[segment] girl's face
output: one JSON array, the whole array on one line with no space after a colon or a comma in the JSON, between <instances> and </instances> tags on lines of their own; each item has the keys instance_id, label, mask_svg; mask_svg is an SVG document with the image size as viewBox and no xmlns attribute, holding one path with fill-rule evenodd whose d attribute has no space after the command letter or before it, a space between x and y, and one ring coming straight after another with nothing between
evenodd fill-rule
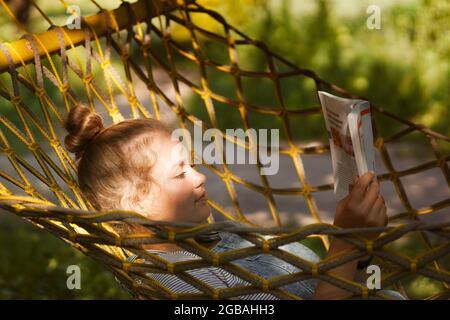
<instances>
[{"instance_id":1,"label":"girl's face","mask_svg":"<svg viewBox=\"0 0 450 320\"><path fill-rule=\"evenodd\" d=\"M206 199L205 183L206 177L191 167L189 153L182 143L171 138L170 134L166 133L160 133L153 141L151 148L157 155L157 159L155 164L152 169L151 174L153 181L151 188L149 203L151 203L151 212L149 218L155 220L160 220L197 223L202 222L210 216L210 209Z\"/></svg>"}]
</instances>

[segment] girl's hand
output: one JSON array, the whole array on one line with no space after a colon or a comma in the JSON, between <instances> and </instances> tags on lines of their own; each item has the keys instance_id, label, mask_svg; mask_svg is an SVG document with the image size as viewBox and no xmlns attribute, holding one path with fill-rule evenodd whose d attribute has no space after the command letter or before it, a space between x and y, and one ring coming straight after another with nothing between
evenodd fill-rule
<instances>
[{"instance_id":1,"label":"girl's hand","mask_svg":"<svg viewBox=\"0 0 450 320\"><path fill-rule=\"evenodd\" d=\"M383 199L379 194L380 189L379 183L373 181L374 176L374 172L369 172L354 181L354 185L349 195L340 201L337 206L334 225L344 228L377 227L386 225L388 221L385 204ZM349 292L324 281L319 281L314 294L314 299L329 299L346 298L352 295ZM357 265L357 261L353 260L328 271L327 273L333 276L338 276L345 279L353 280L356 273ZM335 237L331 242L327 257L333 257L341 252L353 248L353 246ZM363 233L360 235L371 240L379 236L379 232Z\"/></svg>"},{"instance_id":2,"label":"girl's hand","mask_svg":"<svg viewBox=\"0 0 450 320\"><path fill-rule=\"evenodd\" d=\"M340 201L337 206L334 225L344 228L375 227L378 227L387 225L388 219L386 212L387 211L383 197L379 194L380 190L380 187L378 182L373 181L374 176L374 172L368 172L359 178L354 178L354 185L349 195ZM379 232L360 234L369 239L373 239L379 236Z\"/></svg>"}]
</instances>

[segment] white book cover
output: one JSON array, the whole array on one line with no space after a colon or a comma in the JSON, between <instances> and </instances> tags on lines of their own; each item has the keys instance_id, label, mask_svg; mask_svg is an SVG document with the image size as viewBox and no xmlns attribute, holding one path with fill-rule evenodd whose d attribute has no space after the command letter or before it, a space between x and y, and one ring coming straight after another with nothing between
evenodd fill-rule
<instances>
[{"instance_id":1,"label":"white book cover","mask_svg":"<svg viewBox=\"0 0 450 320\"><path fill-rule=\"evenodd\" d=\"M318 92L327 128L330 144L334 181L334 190L337 201L348 195L350 186L353 182L353 177L362 175L368 171L375 171L375 167L372 125L370 104L366 101L357 99L350 99L338 97L323 91Z\"/></svg>"}]
</instances>

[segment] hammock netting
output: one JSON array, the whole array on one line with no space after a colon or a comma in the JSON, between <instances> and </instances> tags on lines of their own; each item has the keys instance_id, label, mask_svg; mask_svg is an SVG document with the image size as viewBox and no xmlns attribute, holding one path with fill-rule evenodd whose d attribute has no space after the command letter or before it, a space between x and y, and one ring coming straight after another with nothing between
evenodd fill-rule
<instances>
[{"instance_id":1,"label":"hammock netting","mask_svg":"<svg viewBox=\"0 0 450 320\"><path fill-rule=\"evenodd\" d=\"M323 116L316 98L315 105L304 107L287 104L283 87L284 80L312 81L311 93L324 90L347 97L358 98L344 90L319 78L314 72L298 67L270 50L264 43L252 39L229 24L220 14L193 1L150 1L124 2L116 9L106 10L98 6L98 14L82 17L80 30L55 25L42 9L31 0L33 12L49 22L51 28L38 34L29 32L3 0L3 15L17 24L23 34L19 40L0 45L0 151L0 207L50 232L97 261L116 276L125 287L138 299L225 299L258 292L269 292L282 299L301 299L281 288L287 284L315 277L348 291L356 298L388 298L377 289L369 290L364 284L330 275L327 271L352 260L373 256L391 265L393 270L383 273L382 288L400 289L401 280L412 275L428 277L442 284L442 291L428 299L448 299L450 275L444 264L450 251L448 214L450 205L449 198L417 208L412 205L402 180L431 169L438 170L450 189L450 156L442 153L437 145L450 143L450 138L403 119L373 104L375 145L385 169L377 178L382 183L390 183L404 210L390 215L388 227L378 228L382 233L375 241L369 241L355 233L375 230L370 228L345 230L334 226L322 218L316 196L327 191L332 196L332 183L317 185L311 182L304 167L304 157L330 153L327 143L306 146L292 136L292 127L301 127L312 116ZM214 214L207 223L196 226L178 223L149 221L136 213L120 211L96 212L86 199L77 184L75 162L61 143L65 133L62 125L69 109L80 102L100 112L107 123L115 123L125 118L152 117L159 119L172 115L178 127L191 129L201 120L203 130L221 127L221 114L235 112L244 130L251 128L251 117L258 116L276 119L285 141L278 152L290 159L300 186L272 186L267 176L259 175L256 182L239 176L227 165L202 164L198 166L219 178L232 205L227 207L212 197L207 200ZM327 248L330 234L355 244L356 249L314 264L281 250L280 245L318 236ZM391 159L388 146L408 135L420 135L430 146L432 160L398 171ZM300 268L302 272L265 279L231 263L235 260L266 252ZM214 230L234 232L252 243L251 247L216 254L194 241L193 237ZM215 290L185 271L208 266L219 266L247 281L249 285ZM286 226L279 215L278 197L296 197L305 201L312 223L294 227ZM244 199L238 199L236 188L247 188L263 197L267 204L270 227L251 221L243 208ZM142 249L141 245L171 242L197 255L201 259L172 263ZM269 83L276 96L276 106L259 105L247 100L244 82L261 80ZM413 233L418 235L426 250L413 257L383 250L384 246ZM153 272L174 274L198 289L200 293L176 294L147 275ZM107 225L111 220L143 224L156 235L134 234L120 236ZM248 70L240 64L238 52L241 47L251 48L263 58L265 67L260 70ZM210 72L229 78L235 91L228 95L210 83ZM184 91L195 97L203 109L202 117L189 109ZM397 132L382 136L377 126L380 121L396 122ZM209 48L215 48L226 58L219 62L207 54ZM224 134L223 138L248 149L248 142L233 139ZM126 258L133 253L140 258L130 263ZM437 216L431 222L421 218L432 214ZM180 40L176 33L187 35L188 42ZM263 239L264 234L276 235L268 240ZM259 159L255 167L262 168Z\"/></svg>"}]
</instances>

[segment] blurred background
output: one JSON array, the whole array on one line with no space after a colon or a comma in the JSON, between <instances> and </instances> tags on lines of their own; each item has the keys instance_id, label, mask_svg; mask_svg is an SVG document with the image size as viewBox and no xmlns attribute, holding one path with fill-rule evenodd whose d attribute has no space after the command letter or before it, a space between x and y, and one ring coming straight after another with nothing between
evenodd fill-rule
<instances>
[{"instance_id":1,"label":"blurred background","mask_svg":"<svg viewBox=\"0 0 450 320\"><path fill-rule=\"evenodd\" d=\"M354 94L364 96L377 105L403 118L423 124L444 135L450 136L450 0L400 0L396 1L360 0L198 0L199 3L222 14L228 22L252 38L265 42L272 50L300 67L313 70L323 79L339 86ZM53 236L37 229L13 215L1 212L0 217L0 299L130 299L130 295L119 288L112 276L90 259ZM313 81L301 83L286 83L284 93L286 104L316 106L315 86ZM44 32L49 24L31 9L30 1L4 1L19 13L20 22L35 33ZM412 298L425 298L442 291L442 284L421 276L403 280L405 289ZM396 157L406 162L420 158L426 145L422 147L420 138L412 136L393 148ZM325 133L323 119L317 116L304 125L298 134L306 141L325 140ZM56 23L65 24L68 16L59 1L36 1ZM261 84L248 82L247 86L248 98L258 104L272 105L276 103L275 96L255 87ZM82 274L82 290L68 290L66 286L66 267L75 264L80 265ZM239 55L240 66L252 70L264 69L265 61L245 48ZM14 41L20 36L16 26L5 16L0 16L0 41ZM369 14L365 11L370 4L381 8L381 29L368 30L366 23ZM211 75L211 87L227 96L236 89L219 75ZM424 249L416 240L395 243L396 249L407 255L414 255ZM96 14L97 8L89 1L71 1L70 4L80 5L82 15ZM232 113L221 114L221 128L238 127ZM202 118L198 96L193 96L188 105L189 110ZM379 122L383 133L395 132L396 122ZM98 1L103 8L113 9L120 5L121 1ZM257 129L277 126L260 118L254 125ZM429 186L437 189L446 188L445 184L429 179ZM220 59L221 52L211 47L211 54ZM181 32L176 36L189 42L188 34ZM441 151L449 153L449 143L440 145ZM114 63L120 65L118 58Z\"/></svg>"}]
</instances>

